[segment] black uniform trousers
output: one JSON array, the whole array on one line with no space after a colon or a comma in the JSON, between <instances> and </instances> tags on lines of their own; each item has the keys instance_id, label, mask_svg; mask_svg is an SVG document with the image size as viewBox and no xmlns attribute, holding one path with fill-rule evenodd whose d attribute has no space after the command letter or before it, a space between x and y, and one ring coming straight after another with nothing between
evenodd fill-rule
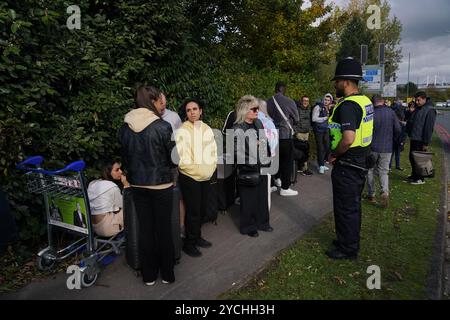
<instances>
[{"instance_id":1,"label":"black uniform trousers","mask_svg":"<svg viewBox=\"0 0 450 320\"><path fill-rule=\"evenodd\" d=\"M268 229L266 228L270 227L269 220L268 195L268 175L260 175L260 183L256 186L239 186L240 196L240 232L243 234L247 234L254 231Z\"/></svg>"},{"instance_id":2,"label":"black uniform trousers","mask_svg":"<svg viewBox=\"0 0 450 320\"><path fill-rule=\"evenodd\" d=\"M160 273L163 280L170 282L175 282L174 272L175 258L171 219L173 196L173 187L161 190L155 190L133 187L133 199L135 204L139 227L139 255L141 263L141 269L144 282L150 282L155 281Z\"/></svg>"},{"instance_id":3,"label":"black uniform trousers","mask_svg":"<svg viewBox=\"0 0 450 320\"><path fill-rule=\"evenodd\" d=\"M358 254L360 246L361 212L361 197L366 179L366 173L361 170L336 164L333 168L332 173L333 198L335 225L336 233L339 244L339 249L346 254Z\"/></svg>"},{"instance_id":4,"label":"black uniform trousers","mask_svg":"<svg viewBox=\"0 0 450 320\"><path fill-rule=\"evenodd\" d=\"M410 143L410 149L409 158L412 172L411 175L414 180L424 179L422 178L424 177L416 173L416 169L415 171L416 166L413 155L411 154L415 151L423 151L424 143L420 141L411 140Z\"/></svg>"}]
</instances>

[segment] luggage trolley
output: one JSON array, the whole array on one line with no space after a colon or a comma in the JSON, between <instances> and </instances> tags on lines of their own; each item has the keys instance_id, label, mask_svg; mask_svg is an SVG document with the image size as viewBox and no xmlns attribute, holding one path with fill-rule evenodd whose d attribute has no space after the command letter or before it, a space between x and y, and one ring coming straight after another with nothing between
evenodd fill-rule
<instances>
[{"instance_id":1,"label":"luggage trolley","mask_svg":"<svg viewBox=\"0 0 450 320\"><path fill-rule=\"evenodd\" d=\"M86 163L82 160L71 163L62 169L53 171L44 170L40 167L44 159L42 156L35 156L27 159L17 165L17 169L25 171L27 182L28 192L43 195L47 218L48 238L48 247L38 253L37 264L38 269L42 271L50 271L56 263L62 261L78 252L83 252L84 258L80 260L81 283L83 287L91 287L97 279L100 271L100 263L111 253L120 254L120 247L124 244L125 238L120 234L107 239L94 236L91 218L91 213L87 191L86 180L83 171ZM55 229L74 234L80 238L61 250L56 247L53 235Z\"/></svg>"}]
</instances>

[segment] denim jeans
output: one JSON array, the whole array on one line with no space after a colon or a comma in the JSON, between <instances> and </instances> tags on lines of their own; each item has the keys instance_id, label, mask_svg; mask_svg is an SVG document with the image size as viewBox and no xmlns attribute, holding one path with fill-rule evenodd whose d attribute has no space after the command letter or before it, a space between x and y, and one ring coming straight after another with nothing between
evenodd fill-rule
<instances>
[{"instance_id":1,"label":"denim jeans","mask_svg":"<svg viewBox=\"0 0 450 320\"><path fill-rule=\"evenodd\" d=\"M389 194L389 164L391 159L392 153L379 153L373 152L376 156L377 160L374 168L369 170L368 175L368 196L375 196L376 191L375 188L375 175L379 176L382 194L383 193Z\"/></svg>"}]
</instances>

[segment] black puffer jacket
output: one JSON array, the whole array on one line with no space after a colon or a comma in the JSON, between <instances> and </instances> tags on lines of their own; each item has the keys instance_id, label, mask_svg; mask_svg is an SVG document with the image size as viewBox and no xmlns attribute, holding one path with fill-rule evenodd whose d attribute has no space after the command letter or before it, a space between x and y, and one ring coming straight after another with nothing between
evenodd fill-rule
<instances>
[{"instance_id":1,"label":"black puffer jacket","mask_svg":"<svg viewBox=\"0 0 450 320\"><path fill-rule=\"evenodd\" d=\"M119 140L121 144L122 156L125 168L128 171L127 178L130 184L138 186L156 186L171 183L172 179L171 168L176 166L171 159L172 149L176 152L175 143L171 138L172 134L172 129L169 123L161 119L148 109L141 108L131 111L125 118L125 123L121 128L119 132Z\"/></svg>"},{"instance_id":2,"label":"black puffer jacket","mask_svg":"<svg viewBox=\"0 0 450 320\"><path fill-rule=\"evenodd\" d=\"M235 163L237 164L237 168L241 171L250 172L259 172L261 167L267 167L270 165L266 160L270 161L270 155L266 136L263 132L264 128L262 123L259 119L255 119L253 124L244 123L234 124L233 128L235 131L235 143L234 147L235 153ZM249 146L250 136L252 136L258 141L255 148L253 147L252 151L256 149L256 154L252 152ZM241 150L244 146L239 145L239 134L243 132L246 134L245 139L245 150ZM266 152L264 153L269 159L261 159L259 148L265 148ZM242 159L245 154L245 163L241 163L240 158ZM252 132L248 132L250 129Z\"/></svg>"}]
</instances>

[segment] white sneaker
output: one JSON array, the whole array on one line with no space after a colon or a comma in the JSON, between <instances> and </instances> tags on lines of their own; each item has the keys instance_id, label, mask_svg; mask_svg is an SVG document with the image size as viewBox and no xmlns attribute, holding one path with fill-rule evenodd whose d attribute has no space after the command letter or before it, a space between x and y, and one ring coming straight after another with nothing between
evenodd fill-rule
<instances>
[{"instance_id":1,"label":"white sneaker","mask_svg":"<svg viewBox=\"0 0 450 320\"><path fill-rule=\"evenodd\" d=\"M144 284L147 286L151 286L155 285L156 281L151 281L153 282L148 282Z\"/></svg>"},{"instance_id":2,"label":"white sneaker","mask_svg":"<svg viewBox=\"0 0 450 320\"><path fill-rule=\"evenodd\" d=\"M420 185L425 184L425 181L423 180L420 179L412 181L411 180L410 184L415 185Z\"/></svg>"},{"instance_id":3,"label":"white sneaker","mask_svg":"<svg viewBox=\"0 0 450 320\"><path fill-rule=\"evenodd\" d=\"M169 284L169 282L164 280L160 281L163 283L161 284Z\"/></svg>"},{"instance_id":4,"label":"white sneaker","mask_svg":"<svg viewBox=\"0 0 450 320\"><path fill-rule=\"evenodd\" d=\"M236 205L240 205L240 197L239 197L235 199L235 203Z\"/></svg>"},{"instance_id":5,"label":"white sneaker","mask_svg":"<svg viewBox=\"0 0 450 320\"><path fill-rule=\"evenodd\" d=\"M326 171L331 170L326 166L324 166L324 170Z\"/></svg>"},{"instance_id":6,"label":"white sneaker","mask_svg":"<svg viewBox=\"0 0 450 320\"><path fill-rule=\"evenodd\" d=\"M272 187L271 188L271 192L276 192L278 189L278 187L274 186Z\"/></svg>"},{"instance_id":7,"label":"white sneaker","mask_svg":"<svg viewBox=\"0 0 450 320\"><path fill-rule=\"evenodd\" d=\"M324 174L325 172L325 167L324 166L320 166L319 168L319 172L320 174Z\"/></svg>"},{"instance_id":8,"label":"white sneaker","mask_svg":"<svg viewBox=\"0 0 450 320\"><path fill-rule=\"evenodd\" d=\"M290 189L281 189L280 192L280 196L294 196L298 195L298 191L293 190L289 188Z\"/></svg>"},{"instance_id":9,"label":"white sneaker","mask_svg":"<svg viewBox=\"0 0 450 320\"><path fill-rule=\"evenodd\" d=\"M282 185L282 183L280 179L276 179L275 181L275 185L278 187L281 187Z\"/></svg>"}]
</instances>

